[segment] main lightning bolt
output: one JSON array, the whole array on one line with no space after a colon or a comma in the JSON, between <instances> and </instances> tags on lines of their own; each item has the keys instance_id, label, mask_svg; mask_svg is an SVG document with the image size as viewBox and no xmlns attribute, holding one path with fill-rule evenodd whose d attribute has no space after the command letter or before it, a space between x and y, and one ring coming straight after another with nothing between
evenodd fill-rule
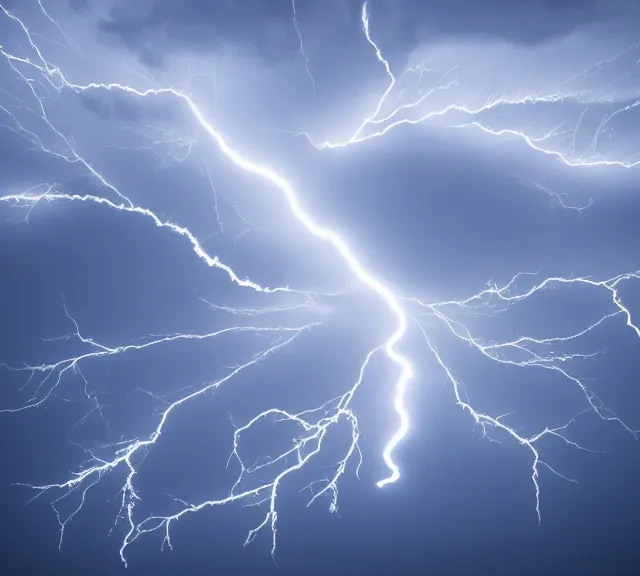
<instances>
[{"instance_id":1,"label":"main lightning bolt","mask_svg":"<svg viewBox=\"0 0 640 576\"><path fill-rule=\"evenodd\" d=\"M639 338L640 330L620 292L620 285L640 280L640 270L600 280L587 277L554 277L538 280L538 274L518 274L504 286L494 284L468 298L435 302L401 295L363 265L341 235L322 225L305 210L297 192L281 174L248 158L229 143L188 93L172 87L142 88L119 82L78 83L47 59L24 20L0 5L0 12L20 31L29 55L0 46L0 54L27 92L28 99L12 96L14 103L0 108L8 120L6 127L40 151L80 169L107 194L71 194L59 184L42 184L21 192L0 196L0 202L29 208L25 220L36 207L55 202L71 202L99 207L124 217L139 218L182 238L205 265L224 273L233 285L268 298L285 295L292 301L261 307L233 307L207 302L212 310L251 322L204 333L180 333L146 337L144 341L112 346L85 335L65 302L63 311L74 330L64 338L80 343L87 351L54 362L6 368L12 372L26 374L33 393L23 405L2 409L1 413L34 409L62 395L66 376L80 376L91 413L102 414L102 405L82 372L95 359L137 354L149 348L163 349L179 342L202 341L214 343L234 335L247 337L251 343L269 341L222 376L198 387L176 391L179 399L158 396L146 389L140 390L160 402L159 423L144 436L84 449L88 459L68 480L49 484L24 484L40 493L59 493L52 503L60 525L60 544L68 523L81 511L89 491L106 475L118 469L125 472L117 518L127 526L119 553L125 565L127 548L142 535L161 530L166 544L172 547L171 529L179 519L206 508L239 502L265 509L263 520L247 534L248 545L264 528L271 531L271 552L275 555L278 524L278 496L282 481L306 467L323 452L329 430L344 422L352 433L346 449L330 474L309 486L313 494L309 503L328 495L330 512L337 511L339 481L353 457L358 457L357 474L362 460L359 424L352 402L375 355L384 355L397 369L392 402L399 424L381 452L389 473L376 483L381 488L401 478L395 450L410 430L405 391L414 371L411 361L399 350L412 324L423 336L436 363L451 384L457 404L470 415L486 437L498 431L529 450L537 516L540 521L540 468L571 481L541 457L539 442L550 437L582 450L588 449L570 438L567 430L582 414L594 414L603 420L615 422L634 437L638 434L618 417L567 366L598 354L564 350L605 324L621 320ZM365 290L376 296L394 320L393 332L366 353L345 392L315 407L300 411L270 407L234 429L229 466L233 461L240 470L229 491L222 496L194 503L175 498L179 512L139 518L140 491L136 480L142 460L167 432L167 421L185 407L214 392L320 328L317 317L294 323L272 322L274 315L298 312L312 316L319 310L314 300L323 294L285 286L271 287L241 275L215 255L211 255L193 232L136 203L86 159L71 138L58 128L47 112L47 98L67 92L80 94L95 92L119 93L142 99L169 97L180 103L230 163L276 188L283 196L291 214L309 235L329 246ZM584 152L577 153L576 136L589 109L606 101L571 86L594 76L637 46L572 77L556 90L541 94L491 96L481 103L479 94L442 105L433 104L434 98L458 97L451 92L464 86L458 65L439 70L420 63L397 76L371 34L369 9L365 2L360 13L364 36L389 80L381 96L348 139L316 143L307 133L303 134L319 149L340 149L380 137L399 126L420 124L431 120L452 118L450 126L479 129L494 136L517 136L533 150L557 157L567 166L616 165L631 168L640 162L633 157L603 157L597 152L604 132L618 117L635 109L637 102L628 102L604 115ZM585 408L568 420L527 435L506 422L509 415L494 416L475 407L435 339L433 324L490 362L548 373L570 383L582 397ZM569 334L487 341L477 334L468 317L497 318L519 304L554 289L579 287L607 296L609 312ZM560 123L538 134L512 126L501 127L487 122L495 111L497 123L504 108L522 109L569 102L583 106L571 129ZM272 456L248 463L242 449L248 433L265 422L289 423L298 430L289 447ZM147 141L146 151L166 146L170 152L159 155L162 163L186 160L196 143L173 132L154 129L138 135ZM316 89L299 30L295 4L292 0L293 21L309 78ZM44 18L55 27L76 53L80 50L38 0ZM80 501L70 512L62 513L61 503L74 496ZM562 196L541 184L531 185L559 200L564 207ZM216 220L223 231L212 176L206 171L216 202ZM400 85L408 78L415 79L417 96L410 98L411 82ZM31 127L19 114L38 121L39 129ZM424 87L423 80L436 74L437 80ZM533 286L521 286L535 279Z\"/></svg>"}]
</instances>

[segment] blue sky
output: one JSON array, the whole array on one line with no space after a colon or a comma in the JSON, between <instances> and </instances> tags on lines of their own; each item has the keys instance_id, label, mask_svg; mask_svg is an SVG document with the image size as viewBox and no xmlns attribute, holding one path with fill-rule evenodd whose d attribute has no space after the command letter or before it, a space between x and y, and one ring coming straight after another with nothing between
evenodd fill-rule
<instances>
[{"instance_id":1,"label":"blue sky","mask_svg":"<svg viewBox=\"0 0 640 576\"><path fill-rule=\"evenodd\" d=\"M636 196L638 49L632 24L639 8L632 2L412 2L329 0L171 3L167 0L49 3L2 3L0 226L2 373L0 425L4 439L1 501L6 521L2 542L7 574L47 570L69 573L229 573L442 574L633 573L638 503L634 488L640 469L634 431L640 424L638 370L638 201Z\"/></svg>"}]
</instances>

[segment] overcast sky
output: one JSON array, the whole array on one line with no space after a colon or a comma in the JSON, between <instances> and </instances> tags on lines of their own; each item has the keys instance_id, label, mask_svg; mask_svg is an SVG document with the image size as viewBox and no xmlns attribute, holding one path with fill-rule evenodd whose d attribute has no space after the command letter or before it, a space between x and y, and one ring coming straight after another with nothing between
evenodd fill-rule
<instances>
[{"instance_id":1,"label":"overcast sky","mask_svg":"<svg viewBox=\"0 0 640 576\"><path fill-rule=\"evenodd\" d=\"M0 16L0 382L0 467L3 573L188 574L635 574L637 569L639 451L633 430L640 428L640 392L637 386L640 290L637 176L640 166L638 3L631 0L370 0L365 9L357 0L3 1ZM410 363L412 375L403 391L403 363ZM384 449L400 429L401 440L390 453ZM379 489L397 465L400 478ZM392 351L384 345L402 332Z\"/></svg>"}]
</instances>

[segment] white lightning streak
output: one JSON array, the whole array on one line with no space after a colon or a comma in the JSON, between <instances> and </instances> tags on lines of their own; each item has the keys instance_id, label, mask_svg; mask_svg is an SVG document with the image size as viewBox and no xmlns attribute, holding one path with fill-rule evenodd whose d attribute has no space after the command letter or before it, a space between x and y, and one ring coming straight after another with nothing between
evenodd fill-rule
<instances>
[{"instance_id":1,"label":"white lightning streak","mask_svg":"<svg viewBox=\"0 0 640 576\"><path fill-rule=\"evenodd\" d=\"M248 279L241 278L234 272L232 268L225 264L216 256L211 256L206 252L197 238L186 228L169 221L163 221L151 210L139 206L124 204L117 204L107 199L98 196L69 194L56 192L55 187L49 186L45 192L38 193L33 191L17 194L4 195L0 197L0 202L11 203L17 205L29 205L34 206L40 202L69 201L74 202L93 203L106 206L114 210L141 215L151 219L157 227L166 228L186 238L190 243L197 256L209 266L223 270L233 282L240 286L250 288L258 292L272 293L277 292L297 292L287 287L264 287Z\"/></svg>"}]
</instances>

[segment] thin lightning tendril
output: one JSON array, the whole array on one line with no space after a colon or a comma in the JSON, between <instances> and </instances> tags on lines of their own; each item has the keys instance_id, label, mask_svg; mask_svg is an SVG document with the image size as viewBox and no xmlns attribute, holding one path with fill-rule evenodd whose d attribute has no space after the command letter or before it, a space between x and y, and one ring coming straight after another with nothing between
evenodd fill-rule
<instances>
[{"instance_id":1,"label":"thin lightning tendril","mask_svg":"<svg viewBox=\"0 0 640 576\"><path fill-rule=\"evenodd\" d=\"M289 304L236 308L204 301L212 310L251 321L250 325L235 326L201 334L183 333L147 337L141 342L110 347L84 335L64 303L64 313L75 329L63 338L79 342L87 351L52 363L3 368L29 376L24 388L33 387L30 397L22 406L3 408L0 414L38 408L62 393L66 376L79 376L84 384L91 413L103 414L96 393L90 390L82 369L97 359L138 353L144 349L165 347L181 341L219 341L233 334L267 339L269 344L218 378L199 387L181 390L178 400L158 397L147 389L141 391L162 402L158 424L144 436L83 450L89 459L68 480L50 484L21 484L36 491L36 497L51 492L57 494L51 503L60 524L60 546L68 523L81 511L90 490L115 469L125 472L116 522L127 526L119 554L126 566L126 549L142 535L161 530L164 545L173 548L171 528L183 517L206 508L237 502L264 509L264 519L246 535L247 545L264 529L271 530L271 555L276 553L279 490L283 482L321 454L330 429L341 422L352 431L348 446L329 475L306 486L312 494L309 504L328 496L330 512L338 511L338 484L352 459L357 457L356 475L362 462L359 421L351 404L375 355L384 355L397 369L392 403L399 423L381 453L389 473L376 484L381 488L401 478L394 452L410 429L405 397L415 367L399 348L414 325L451 385L458 405L471 416L487 438L496 430L530 451L537 518L541 520L539 475L542 467L562 478L574 482L542 459L538 446L541 440L552 437L577 449L591 451L570 438L567 431L586 412L616 423L636 438L638 434L606 407L581 379L569 373L568 365L597 355L563 351L563 347L576 342L604 324L624 318L626 326L640 338L640 330L620 293L620 285L640 279L640 270L599 281L588 277L550 277L527 289L519 289L520 283L539 275L520 273L504 286L494 284L466 299L434 302L400 295L362 264L340 235L322 226L304 210L297 192L281 174L242 155L217 131L190 95L172 87L139 88L118 82L77 84L46 58L23 20L0 5L0 12L21 30L31 56L16 55L0 45L0 53L16 77L26 85L32 104L17 99L17 106L42 122L59 147L46 144L44 135L26 127L12 108L0 106L9 123L5 126L37 149L64 162L80 166L109 196L67 193L60 184L41 184L22 192L0 196L0 202L28 208L26 222L35 207L52 202L69 202L98 206L129 217L140 217L187 240L196 256L209 267L222 271L233 284L268 297L280 292L302 299ZM194 503L174 497L181 510L172 514L139 517L138 506L142 499L136 480L142 460L163 436L168 419L183 407L217 390L313 332L323 324L317 321L271 325L268 320L275 315L298 310L315 310L315 292L287 287L268 287L240 275L216 256L211 256L191 231L135 203L82 156L74 142L56 127L47 114L46 98L68 92L80 94L94 91L117 92L141 99L168 97L182 103L199 127L233 165L275 187L283 196L292 215L312 237L329 245L366 290L377 296L396 323L391 335L366 354L348 391L314 408L296 412L276 408L265 410L234 429L231 454L227 465L235 464L240 471L227 495ZM527 369L543 370L571 383L586 401L585 409L569 420L527 436L506 423L507 415L493 416L474 407L458 377L435 342L431 322L445 328L446 332L492 362ZM390 81L379 100L347 140L316 144L308 134L303 133L318 150L343 148L383 136L399 125L420 123L450 115L474 118L504 106L519 106L582 101L578 91L531 96L491 98L482 104L452 104L424 111L433 96L460 85L455 66L443 72L440 81L406 102L404 87L388 111L401 76L396 76L371 34L368 5L362 5L361 20L364 36ZM579 286L609 295L612 311L569 335L538 338L525 336L499 342L483 340L465 320L470 314L492 318L553 288L569 288ZM566 154L548 143L564 131L561 126L539 136L511 128L491 128L480 119L453 123L458 127L473 127L495 136L517 136L534 150L557 157L568 166L616 165L629 168L640 163L636 160L597 157L598 140L612 119L636 107L633 102L605 115L586 155ZM243 453L243 437L263 422L290 423L299 431L289 447L274 456L248 463ZM148 143L147 151L164 145L180 153L159 154L164 168L170 160L181 161L189 157L197 143L173 133L153 130L141 135ZM292 0L293 21L308 76L316 92L297 21L295 0ZM42 13L77 53L79 48L37 0ZM71 512L62 513L61 504L74 495L80 499ZM220 231L224 233L211 174L205 171L216 201L215 212ZM626 52L601 62L587 72L593 75ZM546 186L530 183L567 206L561 196ZM430 71L423 65L406 70L421 79ZM573 153L582 115L571 135ZM587 75L586 71L571 78L568 83Z\"/></svg>"},{"instance_id":2,"label":"thin lightning tendril","mask_svg":"<svg viewBox=\"0 0 640 576\"><path fill-rule=\"evenodd\" d=\"M304 60L305 64L305 69L306 73L309 78L313 91L314 96L316 91L316 86L315 81L312 74L310 70L310 59L305 51L302 37L297 20L295 0L292 0L293 24L298 38L300 54Z\"/></svg>"}]
</instances>

